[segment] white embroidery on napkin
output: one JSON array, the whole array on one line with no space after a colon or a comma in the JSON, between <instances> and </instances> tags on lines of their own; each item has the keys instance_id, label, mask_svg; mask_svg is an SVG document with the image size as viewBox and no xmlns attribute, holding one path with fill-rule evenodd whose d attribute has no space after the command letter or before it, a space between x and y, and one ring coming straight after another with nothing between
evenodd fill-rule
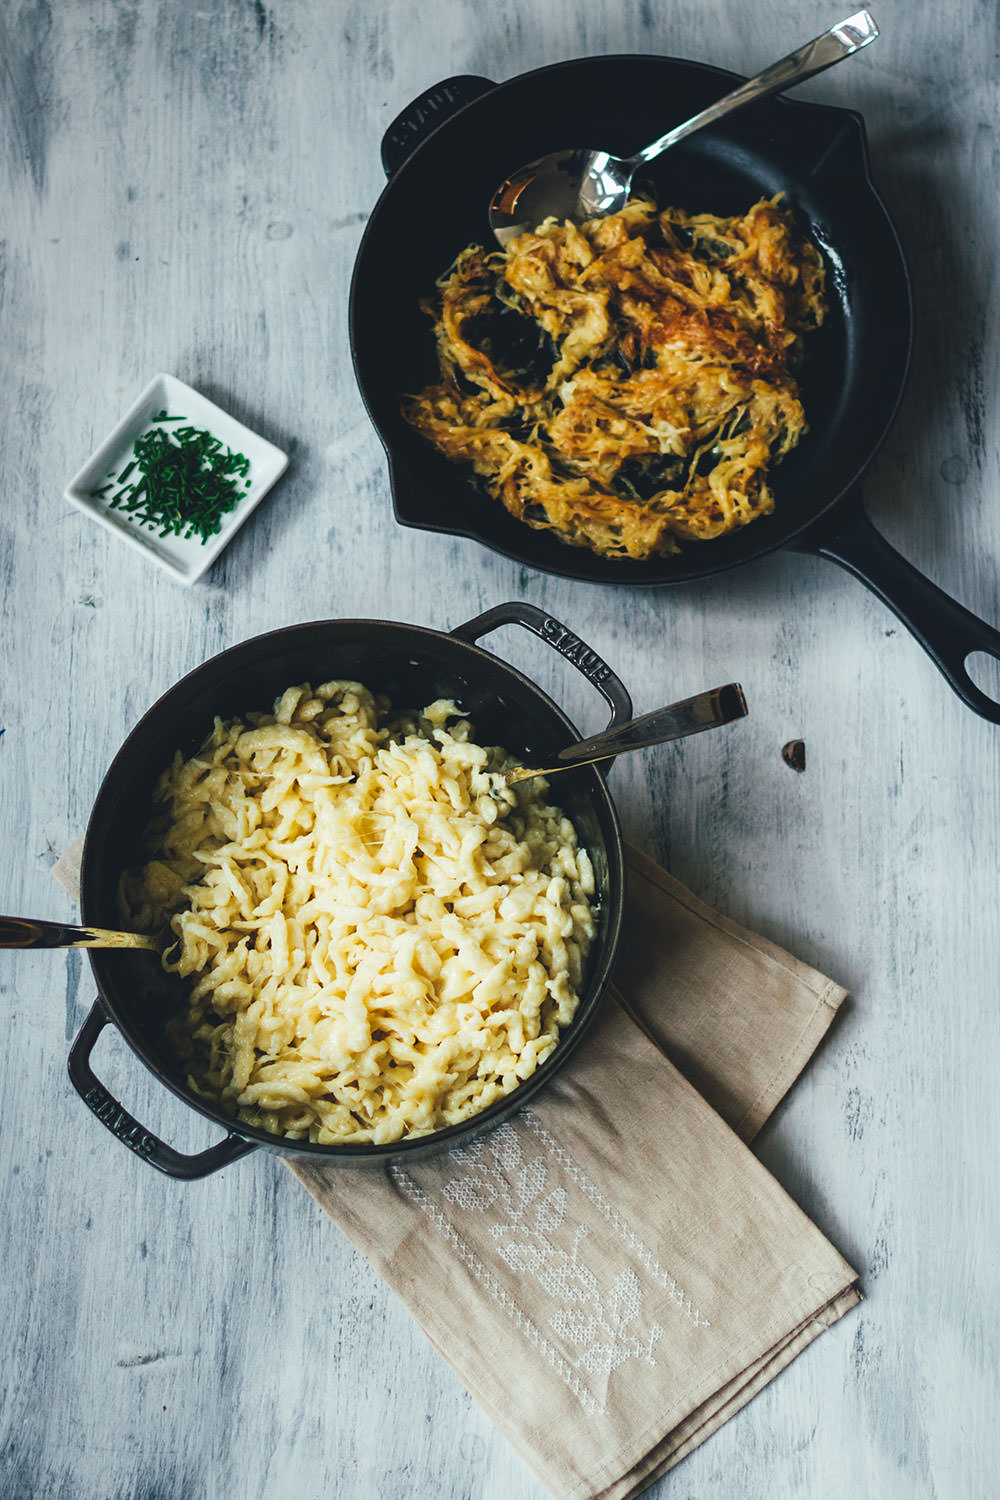
<instances>
[{"instance_id":1,"label":"white embroidery on napkin","mask_svg":"<svg viewBox=\"0 0 1000 1500\"><path fill-rule=\"evenodd\" d=\"M590 1415L602 1415L606 1409L579 1380L573 1368L522 1310L475 1251L457 1232L427 1192L402 1167L390 1166L390 1173L396 1183L421 1209L442 1234L462 1261L497 1301L529 1340L546 1358L580 1402L584 1410Z\"/></svg>"},{"instance_id":2,"label":"white embroidery on napkin","mask_svg":"<svg viewBox=\"0 0 1000 1500\"><path fill-rule=\"evenodd\" d=\"M589 1414L604 1413L603 1395L586 1380L586 1375L606 1377L634 1357L656 1365L653 1349L666 1330L656 1321L641 1332L637 1331L643 1308L643 1285L633 1266L624 1264L611 1281L601 1279L581 1253L590 1230L579 1209L594 1206L636 1262L667 1293L680 1314L703 1328L711 1325L614 1206L529 1108L516 1117L519 1128L506 1123L487 1135L454 1150L445 1158L461 1170L430 1192L399 1166L390 1169L395 1182L424 1212L480 1282L549 1361ZM467 1215L488 1215L488 1230L504 1263L518 1276L533 1278L552 1301L546 1319L552 1332L573 1351L571 1364L538 1326L529 1319L471 1243L447 1207ZM525 1155L525 1128L542 1148L544 1155Z\"/></svg>"},{"instance_id":3,"label":"white embroidery on napkin","mask_svg":"<svg viewBox=\"0 0 1000 1500\"><path fill-rule=\"evenodd\" d=\"M659 1263L646 1245L641 1241L621 1214L579 1167L546 1128L541 1120L531 1108L525 1108L519 1115L569 1176L595 1205L610 1225L615 1229L646 1271L668 1294L684 1314L697 1326L708 1328L711 1324L676 1281Z\"/></svg>"}]
</instances>

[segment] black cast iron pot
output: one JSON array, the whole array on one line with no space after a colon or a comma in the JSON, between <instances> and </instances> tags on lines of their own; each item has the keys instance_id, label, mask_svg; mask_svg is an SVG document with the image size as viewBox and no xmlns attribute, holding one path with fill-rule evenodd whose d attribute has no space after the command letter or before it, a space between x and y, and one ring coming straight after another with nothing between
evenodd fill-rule
<instances>
[{"instance_id":1,"label":"black cast iron pot","mask_svg":"<svg viewBox=\"0 0 1000 1500\"><path fill-rule=\"evenodd\" d=\"M568 659L595 685L612 709L609 728L632 717L630 695L610 667L566 627L533 605L513 602L499 606L448 633L386 621L338 620L298 625L251 639L213 658L180 680L150 709L125 741L102 783L87 829L81 871L81 909L84 925L120 926L117 895L120 872L141 862L140 837L150 815L153 786L177 750L192 755L210 731L214 716L231 717L270 710L277 695L291 684L347 678L389 694L396 709L420 707L440 697L454 698L473 721L480 743L499 744L537 765L580 736L564 713L527 677L475 643L501 625L518 624L537 634ZM328 1162L371 1164L418 1157L455 1144L516 1111L562 1067L592 1019L608 979L620 933L623 901L623 852L619 821L600 770L582 767L559 776L557 801L574 823L594 865L598 925L577 1013L548 1059L519 1088L466 1123L389 1145L323 1145L290 1140L235 1121L191 1091L165 1032L165 1021L184 1002L181 984L163 973L157 956L137 951L89 950L99 995L68 1058L71 1079L86 1103L115 1135L153 1167L177 1178L199 1178L260 1147ZM168 1089L228 1132L222 1142L195 1155L184 1155L163 1142L125 1111L93 1074L89 1057L102 1029L113 1022L139 1058Z\"/></svg>"},{"instance_id":2,"label":"black cast iron pot","mask_svg":"<svg viewBox=\"0 0 1000 1500\"><path fill-rule=\"evenodd\" d=\"M809 339L801 382L810 431L773 474L775 512L721 539L686 545L679 554L640 561L606 559L520 523L410 429L400 414L400 399L437 377L430 323L418 305L459 251L471 241L493 246L487 211L492 191L511 171L549 151L580 146L628 156L741 83L733 73L679 59L647 55L584 58L540 69L498 84L475 75L452 78L428 90L396 118L381 144L388 184L374 209L358 252L351 292L351 346L361 394L387 452L396 518L405 525L470 537L528 567L576 579L632 585L667 585L696 580L752 560L784 545L828 557L858 577L907 624L964 702L987 719L1000 723L1000 707L974 683L965 664L979 650L1000 659L1000 633L957 604L895 552L868 521L856 486L895 418L908 367L912 326L909 278L897 235L870 177L863 120L855 112L780 98L760 102L685 140L645 169L661 202L718 214L742 213L761 196L783 192L825 256L830 312L821 331Z\"/></svg>"}]
</instances>

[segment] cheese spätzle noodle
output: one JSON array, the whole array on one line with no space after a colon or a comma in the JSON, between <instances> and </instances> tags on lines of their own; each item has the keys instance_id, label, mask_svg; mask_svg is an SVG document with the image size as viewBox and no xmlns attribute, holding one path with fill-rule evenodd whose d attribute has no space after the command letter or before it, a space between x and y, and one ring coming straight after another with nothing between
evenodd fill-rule
<instances>
[{"instance_id":1,"label":"cheese sp\u00e4tzle noodle","mask_svg":"<svg viewBox=\"0 0 1000 1500\"><path fill-rule=\"evenodd\" d=\"M275 1134L322 1143L391 1142L465 1120L516 1088L549 1055L577 1007L586 956L595 930L593 869L570 821L546 801L543 778L507 788L501 771L512 762L501 749L481 747L451 701L439 700L418 713L389 718L389 703L356 682L289 687L269 715L249 714L246 722L217 720L202 750L186 761L178 754L158 785L145 865L122 878L122 906L129 921L148 931L169 922L174 940L163 966L190 982L187 1012L170 1024L193 1089L238 1119Z\"/></svg>"}]
</instances>

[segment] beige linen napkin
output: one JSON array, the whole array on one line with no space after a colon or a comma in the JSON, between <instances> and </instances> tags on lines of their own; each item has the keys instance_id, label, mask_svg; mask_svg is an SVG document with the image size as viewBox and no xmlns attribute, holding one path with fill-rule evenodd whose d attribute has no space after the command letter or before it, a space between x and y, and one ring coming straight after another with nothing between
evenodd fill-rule
<instances>
[{"instance_id":1,"label":"beige linen napkin","mask_svg":"<svg viewBox=\"0 0 1000 1500\"><path fill-rule=\"evenodd\" d=\"M783 951L715 914L645 856L629 850L628 920L614 987L595 1027L551 1086L513 1119L458 1150L411 1166L362 1173L292 1160L287 1164L404 1302L483 1407L560 1500L635 1496L718 1428L813 1340L859 1300L855 1274L740 1141L753 1135L798 1074L835 1015L845 991Z\"/></svg>"},{"instance_id":2,"label":"beige linen napkin","mask_svg":"<svg viewBox=\"0 0 1000 1500\"><path fill-rule=\"evenodd\" d=\"M845 991L774 945L716 914L645 856L629 850L626 928L613 988L590 1034L548 1089L512 1119L463 1147L414 1165L375 1171L291 1161L287 1164L400 1297L494 1421L561 1500L619 1500L637 1494L716 1430L824 1330L860 1300L854 1272L744 1146L788 1089L826 1031ZM72 889L75 874L70 856L55 872Z\"/></svg>"}]
</instances>

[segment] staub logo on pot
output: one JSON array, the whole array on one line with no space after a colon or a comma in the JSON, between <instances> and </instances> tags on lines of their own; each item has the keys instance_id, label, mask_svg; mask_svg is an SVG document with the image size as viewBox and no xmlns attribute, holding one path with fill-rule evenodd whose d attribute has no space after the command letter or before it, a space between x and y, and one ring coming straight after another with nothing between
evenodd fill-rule
<instances>
[{"instance_id":1,"label":"staub logo on pot","mask_svg":"<svg viewBox=\"0 0 1000 1500\"><path fill-rule=\"evenodd\" d=\"M156 1141L135 1122L100 1085L94 1085L84 1097L85 1101L101 1121L123 1142L142 1157L149 1157L155 1148Z\"/></svg>"},{"instance_id":2,"label":"staub logo on pot","mask_svg":"<svg viewBox=\"0 0 1000 1500\"><path fill-rule=\"evenodd\" d=\"M594 682L601 682L610 675L610 669L605 662L574 633L552 617L547 617L542 624L540 633L554 648L576 665Z\"/></svg>"}]
</instances>

